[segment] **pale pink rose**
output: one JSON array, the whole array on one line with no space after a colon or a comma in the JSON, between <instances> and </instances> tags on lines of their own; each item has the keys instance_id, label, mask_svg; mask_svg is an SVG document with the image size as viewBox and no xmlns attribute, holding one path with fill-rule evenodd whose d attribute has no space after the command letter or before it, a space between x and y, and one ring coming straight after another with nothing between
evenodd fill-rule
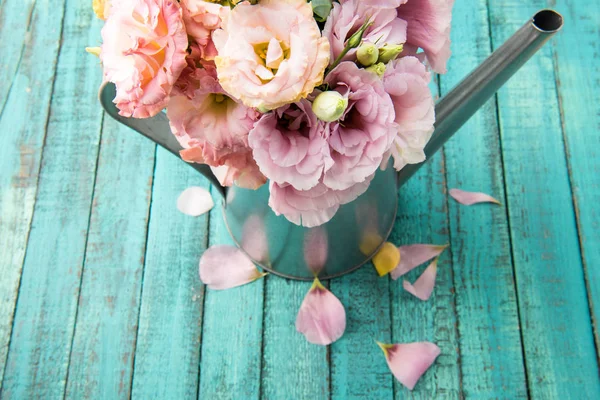
<instances>
[{"instance_id":1,"label":"pale pink rose","mask_svg":"<svg viewBox=\"0 0 600 400\"><path fill-rule=\"evenodd\" d=\"M402 1L387 0L382 2L372 0L368 2L360 0L341 0L340 3L334 3L332 11L326 22L322 35L328 38L331 46L331 62L333 63L342 52L348 39L370 18L373 25L367 29L363 36L363 41L382 46L386 44L394 45L403 44L406 40L407 26L406 22L398 17L396 8ZM349 61L355 60L356 49L351 49L342 60Z\"/></svg>"},{"instance_id":2,"label":"pale pink rose","mask_svg":"<svg viewBox=\"0 0 600 400\"><path fill-rule=\"evenodd\" d=\"M451 27L452 11L454 0L410 0L398 8L398 16L408 22L407 41L405 48L405 54L416 54L417 49L420 48L424 50L427 60L435 72L439 73L443 73L447 72L446 65L451 54L450 47L450 33Z\"/></svg>"},{"instance_id":3,"label":"pale pink rose","mask_svg":"<svg viewBox=\"0 0 600 400\"><path fill-rule=\"evenodd\" d=\"M159 113L167 104L172 87L186 64L185 60L188 41L182 18L181 8L175 0L123 0L112 4L110 14L102 31L103 43L100 57L104 67L104 80L115 83L117 91L114 101L123 116L141 118L151 117Z\"/></svg>"},{"instance_id":4,"label":"pale pink rose","mask_svg":"<svg viewBox=\"0 0 600 400\"><path fill-rule=\"evenodd\" d=\"M331 156L334 162L333 166L325 172L323 182L327 187L337 190L344 190L364 181L368 177L376 172L393 142L397 131L394 108L389 95L385 92L383 83L376 74L359 68L353 62L343 62L327 75L326 81L331 89L339 92L348 98L349 104L344 116L338 121L330 124L331 133L328 141L330 146Z\"/></svg>"},{"instance_id":5,"label":"pale pink rose","mask_svg":"<svg viewBox=\"0 0 600 400\"><path fill-rule=\"evenodd\" d=\"M202 54L202 58L208 60L213 60L217 53L217 51L212 40L212 32L220 28L230 11L230 7L224 7L219 4L200 0L181 0L181 5L183 12L183 18L188 35L192 37L199 46Z\"/></svg>"},{"instance_id":6,"label":"pale pink rose","mask_svg":"<svg viewBox=\"0 0 600 400\"><path fill-rule=\"evenodd\" d=\"M398 170L402 169L405 165L419 163L425 161L424 149L434 131L435 113L434 100L428 85L431 77L425 66L415 57L403 57L388 64L383 80L386 92L390 95L395 109L395 121L398 126L394 144L390 150L394 160L394 167Z\"/></svg>"},{"instance_id":7,"label":"pale pink rose","mask_svg":"<svg viewBox=\"0 0 600 400\"><path fill-rule=\"evenodd\" d=\"M314 227L319 226L327 222L333 218L337 212L340 206L351 202L367 191L374 175L368 177L362 182L356 184L344 190L336 190L328 188L325 184L321 183L307 191L301 191L296 189L290 185L281 185L271 182L270 187L270 194L269 205L277 215L283 215L292 223L306 227Z\"/></svg>"},{"instance_id":8,"label":"pale pink rose","mask_svg":"<svg viewBox=\"0 0 600 400\"><path fill-rule=\"evenodd\" d=\"M307 97L317 85L322 83L324 71L329 62L329 42L323 37L314 18L311 4L303 0L262 0L256 6L246 2L238 4L231 12L222 29L214 31L213 40L219 53L215 60L218 72L219 80L225 90L248 106L267 110L271 110Z\"/></svg>"},{"instance_id":9,"label":"pale pink rose","mask_svg":"<svg viewBox=\"0 0 600 400\"><path fill-rule=\"evenodd\" d=\"M280 184L289 184L299 190L307 190L317 186L325 170L331 166L332 162L327 141L328 133L328 126L323 122L318 120L311 108L311 103L307 100L303 99L296 103L282 107L270 113L263 115L255 125L249 136L249 143L256 161L262 173L273 182Z\"/></svg>"},{"instance_id":10,"label":"pale pink rose","mask_svg":"<svg viewBox=\"0 0 600 400\"><path fill-rule=\"evenodd\" d=\"M245 106L229 96L221 87L211 71L203 68L194 69L189 65L183 78L185 90L179 89L174 91L167 108L167 113L172 131L184 149L180 154L185 161L208 164L215 167L224 165L230 167L223 182L230 187L234 182L240 186L255 189L266 182L266 178L259 172L248 144L248 134L259 115L256 111Z\"/></svg>"}]
</instances>

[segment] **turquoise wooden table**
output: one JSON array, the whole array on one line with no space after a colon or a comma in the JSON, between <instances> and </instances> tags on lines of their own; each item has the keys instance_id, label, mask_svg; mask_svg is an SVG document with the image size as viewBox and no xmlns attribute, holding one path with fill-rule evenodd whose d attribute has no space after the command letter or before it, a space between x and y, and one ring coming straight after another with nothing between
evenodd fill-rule
<instances>
[{"instance_id":1,"label":"turquoise wooden table","mask_svg":"<svg viewBox=\"0 0 600 400\"><path fill-rule=\"evenodd\" d=\"M566 28L502 89L400 193L400 210L392 239L396 243L451 243L440 263L437 287L431 301L421 302L402 291L401 282L378 278L370 265L328 284L347 307L348 328L344 337L329 347L310 346L294 328L296 312L311 283L293 282L272 276L251 285L225 292L206 291L198 279L197 260L208 245L229 243L219 210L194 220L179 213L174 206L179 192L192 185L208 187L208 183L185 164L103 115L95 96L102 76L99 64L82 48L99 43L101 22L94 17L88 0L0 0L0 397L7 399L112 399L132 397L138 399L334 399L471 398L600 399L597 322L600 315L600 99L600 2L581 0L456 0L452 37L455 56L437 88L444 94L539 9L550 5L565 15ZM411 394L394 380L374 339L386 342L434 341L443 353ZM503 206L465 207L447 199L447 190L454 187L487 192L502 200Z\"/></svg>"}]
</instances>

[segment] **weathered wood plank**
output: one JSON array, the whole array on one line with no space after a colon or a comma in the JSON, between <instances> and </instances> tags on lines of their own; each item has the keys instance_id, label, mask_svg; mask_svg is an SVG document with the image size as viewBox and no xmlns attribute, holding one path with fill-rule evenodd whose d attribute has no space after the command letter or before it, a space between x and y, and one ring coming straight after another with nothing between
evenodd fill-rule
<instances>
[{"instance_id":1,"label":"weathered wood plank","mask_svg":"<svg viewBox=\"0 0 600 400\"><path fill-rule=\"evenodd\" d=\"M432 341L440 347L441 353L433 367L423 376L412 393L395 380L395 399L413 398L422 399L440 398L457 399L461 397L458 337L457 339L455 296L451 258L447 252L440 258L435 290L431 298L426 302L421 301L403 290L402 283L404 279L414 282L422 272L424 268L419 268L396 281L390 280L393 342L404 342ZM400 190L399 210L394 231L390 240L397 245L421 243L449 244L443 158L442 154L437 154L413 179Z\"/></svg>"},{"instance_id":2,"label":"weathered wood plank","mask_svg":"<svg viewBox=\"0 0 600 400\"><path fill-rule=\"evenodd\" d=\"M66 397L76 399L96 397L116 399L129 397L138 320L139 301L146 243L146 233L151 196L155 146L151 142L106 116L103 129L84 267L68 375ZM89 4L81 2L81 7L89 8Z\"/></svg>"},{"instance_id":3,"label":"weathered wood plank","mask_svg":"<svg viewBox=\"0 0 600 400\"><path fill-rule=\"evenodd\" d=\"M600 103L600 56L598 52L598 44L600 40L600 24L597 17L600 13L600 3L594 2L566 0L561 5L561 11L565 11L567 26L554 40L554 51L560 107L568 158L568 162L576 212L578 219L580 239L588 288L589 300L595 323L596 347L600 348L600 330L599 326L600 308L600 213L598 206L600 195L600 115L597 108Z\"/></svg>"},{"instance_id":4,"label":"weathered wood plank","mask_svg":"<svg viewBox=\"0 0 600 400\"><path fill-rule=\"evenodd\" d=\"M500 123L511 233L527 372L530 395L535 398L600 398L599 376L582 264L563 143L551 47L547 45L523 69L498 95L500 110ZM497 47L537 10L547 5L544 1L500 1L492 0L490 6L493 45Z\"/></svg>"},{"instance_id":5,"label":"weathered wood plank","mask_svg":"<svg viewBox=\"0 0 600 400\"><path fill-rule=\"evenodd\" d=\"M2 46L2 55L0 59L0 136L0 333L0 387L5 366L21 274L35 201L42 152L58 54L64 10L62 1L51 6L48 2L37 1L29 0L3 2L0 8L0 42Z\"/></svg>"},{"instance_id":6,"label":"weathered wood plank","mask_svg":"<svg viewBox=\"0 0 600 400\"><path fill-rule=\"evenodd\" d=\"M205 295L202 340L199 399L259 399L262 352L264 287L264 278L256 282L240 287L224 291L207 290ZM217 205L210 215L209 245L226 244L233 244L224 224L222 215L221 200L216 190L212 191Z\"/></svg>"},{"instance_id":7,"label":"weathered wood plank","mask_svg":"<svg viewBox=\"0 0 600 400\"><path fill-rule=\"evenodd\" d=\"M133 399L193 399L197 398L204 289L198 274L198 259L206 246L208 238L208 214L195 219L179 213L176 208L176 200L181 192L191 186L209 187L207 181L183 162L162 149L158 149L143 284L143 288L133 381Z\"/></svg>"},{"instance_id":8,"label":"weathered wood plank","mask_svg":"<svg viewBox=\"0 0 600 400\"><path fill-rule=\"evenodd\" d=\"M89 12L82 12L76 1L68 1L63 38L57 69L35 208L24 266L2 391L3 396L8 398L63 397L80 283L80 277L88 227L102 115L96 100L96 94L101 78L97 66L97 60L82 53L83 47L96 41L99 23ZM47 49L41 46L52 48L56 46L64 2L37 1L31 26L42 29L30 37L41 42L29 48L25 54L28 63L37 64L36 70L52 69L52 64L44 59ZM31 79L27 85L32 91L33 106L45 106L48 96L39 90L52 82L24 75L23 80ZM8 107L4 114L12 116L14 125L27 124L39 117L35 108L24 109ZM29 129L43 129L43 125L35 125ZM47 77L46 72L40 72L42 77ZM18 98L28 99L19 93Z\"/></svg>"},{"instance_id":9,"label":"weathered wood plank","mask_svg":"<svg viewBox=\"0 0 600 400\"><path fill-rule=\"evenodd\" d=\"M263 367L261 387L261 397L267 399L329 399L330 382L329 377L329 364L327 347L314 345L307 342L304 336L295 330L296 315L305 296L312 283L294 281L274 276L267 276L265 286L265 314L263 338Z\"/></svg>"},{"instance_id":10,"label":"weathered wood plank","mask_svg":"<svg viewBox=\"0 0 600 400\"><path fill-rule=\"evenodd\" d=\"M518 315L518 310L506 211L506 207L490 206L465 207L449 198L449 214L451 245L458 316L461 354L462 384L465 397L493 398L497 397L514 399L527 397L527 391ZM492 99L463 127L445 147L447 187L489 192L504 202L504 184L495 99ZM449 73L441 78L441 92L446 93L490 54L490 46L488 14L485 2L456 2L454 7L452 36L455 54L448 64Z\"/></svg>"},{"instance_id":11,"label":"weathered wood plank","mask_svg":"<svg viewBox=\"0 0 600 400\"><path fill-rule=\"evenodd\" d=\"M345 334L341 339L330 346L331 394L331 399L388 399L393 397L393 377L388 368L383 354L374 341L389 342L391 339L391 331L389 285L388 278L379 278L371 262L353 273L330 281L330 289L340 300L345 306L347 321L347 326Z\"/></svg>"}]
</instances>

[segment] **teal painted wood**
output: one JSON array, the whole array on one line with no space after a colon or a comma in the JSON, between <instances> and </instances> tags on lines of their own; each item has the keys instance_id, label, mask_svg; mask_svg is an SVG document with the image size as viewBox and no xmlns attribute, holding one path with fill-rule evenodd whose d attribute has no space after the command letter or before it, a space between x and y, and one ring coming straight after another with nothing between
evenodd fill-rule
<instances>
[{"instance_id":1,"label":"teal painted wood","mask_svg":"<svg viewBox=\"0 0 600 400\"><path fill-rule=\"evenodd\" d=\"M404 279L413 282L420 276L426 266L417 269L396 281L390 280L393 342L403 343L429 341L437 344L441 350L441 354L432 367L421 379L412 393L398 382L394 381L396 399L412 398L423 399L441 398L460 399L462 392L460 381L459 350L456 325L457 324L451 255L447 251L439 260L435 291L430 299L424 302L404 291L402 284ZM449 243L444 173L443 154L437 154L400 191L399 209L395 228L390 239L395 245L402 245L418 243L431 243L443 245Z\"/></svg>"},{"instance_id":2,"label":"teal painted wood","mask_svg":"<svg viewBox=\"0 0 600 400\"><path fill-rule=\"evenodd\" d=\"M562 138L551 47L545 47L499 93L500 123L511 233L526 364L530 395L535 398L600 398L599 376L582 264ZM542 1L494 1L490 1L490 9L493 43L495 48L521 25L523 20L545 5Z\"/></svg>"},{"instance_id":3,"label":"teal painted wood","mask_svg":"<svg viewBox=\"0 0 600 400\"><path fill-rule=\"evenodd\" d=\"M151 195L155 145L105 116L95 185L92 209L75 330L69 365L66 397L76 399L96 397L113 399L129 397L130 393L137 327L149 208ZM80 3L78 16L90 12L88 3Z\"/></svg>"},{"instance_id":4,"label":"teal painted wood","mask_svg":"<svg viewBox=\"0 0 600 400\"><path fill-rule=\"evenodd\" d=\"M198 276L198 259L208 243L208 215L195 218L180 214L175 207L180 192L191 186L209 187L206 180L190 167L162 149L158 149L143 284L143 289L135 359L132 398L137 399L197 399L204 288Z\"/></svg>"},{"instance_id":5,"label":"teal painted wood","mask_svg":"<svg viewBox=\"0 0 600 400\"><path fill-rule=\"evenodd\" d=\"M296 331L295 324L296 315L306 294L311 287L311 283L294 281L274 276L267 276L265 283L265 293L263 339L263 362L261 382L261 397L267 399L329 399L330 395L329 364L327 347L314 345L307 342L303 335Z\"/></svg>"},{"instance_id":6,"label":"teal painted wood","mask_svg":"<svg viewBox=\"0 0 600 400\"><path fill-rule=\"evenodd\" d=\"M598 44L600 40L600 27L597 17L600 13L600 4L596 2L566 0L560 2L560 8L564 13L569 25L554 41L554 53L561 115L570 169L570 175L577 217L591 309L594 315L596 346L600 348L599 320L600 316L600 229L600 212L598 206L600 195L600 118L597 105L600 104L600 57L598 53Z\"/></svg>"},{"instance_id":7,"label":"teal painted wood","mask_svg":"<svg viewBox=\"0 0 600 400\"><path fill-rule=\"evenodd\" d=\"M393 377L390 373L383 354L374 341L387 342L391 340L390 324L390 313L389 280L378 276L371 262L353 273L330 281L330 289L341 301L345 305L347 326L344 336L330 346L331 399L385 399L393 397Z\"/></svg>"},{"instance_id":8,"label":"teal painted wood","mask_svg":"<svg viewBox=\"0 0 600 400\"><path fill-rule=\"evenodd\" d=\"M59 48L63 11L61 4L54 4L51 8L48 2L30 0L3 2L0 7L0 40L2 51L0 62L0 157L0 389L3 385L3 376L13 323L14 314L35 200L42 152Z\"/></svg>"},{"instance_id":9,"label":"teal painted wood","mask_svg":"<svg viewBox=\"0 0 600 400\"><path fill-rule=\"evenodd\" d=\"M78 13L77 2L69 1L66 10L61 50L58 61L35 208L23 270L2 393L5 398L56 398L64 395L69 356L72 340L90 212L102 116L95 97L102 76L98 73L97 60L82 53L82 48L96 41L99 23L87 13ZM46 31L37 33L38 37L53 35L60 25L62 2L41 1L36 4L33 26L46 26ZM34 57L47 51L38 47L38 53L26 55ZM48 85L49 82L32 83L37 86ZM27 120L27 114L19 114L18 118ZM31 62L41 63L35 59Z\"/></svg>"},{"instance_id":10,"label":"teal painted wood","mask_svg":"<svg viewBox=\"0 0 600 400\"><path fill-rule=\"evenodd\" d=\"M497 397L514 399L527 397L527 392L518 315L518 309L509 235L506 208L490 205L464 207L448 197L451 244L460 338L462 382L465 397L493 398ZM445 147L447 187L486 192L494 195L504 203L504 184L495 99L492 99L463 127ZM454 7L452 39L455 54L460 54L451 59L448 66L448 74L440 78L441 93L446 93L490 54L488 11L485 2L463 2L456 2Z\"/></svg>"},{"instance_id":11,"label":"teal painted wood","mask_svg":"<svg viewBox=\"0 0 600 400\"><path fill-rule=\"evenodd\" d=\"M264 278L250 284L225 291L207 290L205 294L201 358L199 399L259 399L261 373L264 293ZM218 204L210 215L210 245L225 244L233 244L223 221L222 210L220 206L221 200L217 191L213 190L213 197Z\"/></svg>"}]
</instances>

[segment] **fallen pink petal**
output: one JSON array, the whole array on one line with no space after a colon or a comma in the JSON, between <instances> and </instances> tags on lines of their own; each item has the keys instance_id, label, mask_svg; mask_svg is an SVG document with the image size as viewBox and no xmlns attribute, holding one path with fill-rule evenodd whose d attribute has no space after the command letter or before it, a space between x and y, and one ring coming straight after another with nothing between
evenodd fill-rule
<instances>
[{"instance_id":1,"label":"fallen pink petal","mask_svg":"<svg viewBox=\"0 0 600 400\"><path fill-rule=\"evenodd\" d=\"M310 229L306 232L304 240L304 259L308 268L317 276L326 264L328 256L328 236L326 230L320 227Z\"/></svg>"},{"instance_id":2,"label":"fallen pink petal","mask_svg":"<svg viewBox=\"0 0 600 400\"><path fill-rule=\"evenodd\" d=\"M500 205L502 204L499 201L493 197L484 193L478 192L471 192L465 191L458 189L450 189L449 193L451 197L461 204L468 206L481 203L494 203Z\"/></svg>"},{"instance_id":3,"label":"fallen pink petal","mask_svg":"<svg viewBox=\"0 0 600 400\"><path fill-rule=\"evenodd\" d=\"M247 255L241 250L236 247L223 245L214 246L205 251L200 260L199 269L200 277L203 283L213 290L224 290L240 286L252 282L265 276L266 274L259 271Z\"/></svg>"},{"instance_id":4,"label":"fallen pink petal","mask_svg":"<svg viewBox=\"0 0 600 400\"><path fill-rule=\"evenodd\" d=\"M438 346L429 342L422 342L402 344L384 344L376 342L384 352L389 368L398 381L412 391L416 384L423 374L429 369L441 352Z\"/></svg>"},{"instance_id":5,"label":"fallen pink petal","mask_svg":"<svg viewBox=\"0 0 600 400\"><path fill-rule=\"evenodd\" d=\"M177 201L177 207L180 212L187 215L196 217L204 214L211 210L214 206L214 202L210 193L206 189L199 187L190 187L181 193Z\"/></svg>"},{"instance_id":6,"label":"fallen pink petal","mask_svg":"<svg viewBox=\"0 0 600 400\"><path fill-rule=\"evenodd\" d=\"M299 310L296 321L296 329L306 337L307 341L314 344L321 345L328 345L339 339L344 333L346 326L346 315L344 307L338 298L325 288L317 278L315 278L313 285L307 294Z\"/></svg>"},{"instance_id":7,"label":"fallen pink petal","mask_svg":"<svg viewBox=\"0 0 600 400\"><path fill-rule=\"evenodd\" d=\"M443 245L416 244L412 245L409 245L398 247L401 255L400 263L391 273L392 278L395 280L409 272L418 266L423 264L430 260L439 256L449 245Z\"/></svg>"},{"instance_id":8,"label":"fallen pink petal","mask_svg":"<svg viewBox=\"0 0 600 400\"><path fill-rule=\"evenodd\" d=\"M405 290L421 300L426 301L429 299L433 291L435 285L437 273L437 268L438 258L436 258L428 267L417 280L413 285L408 281L404 279L403 286Z\"/></svg>"}]
</instances>

